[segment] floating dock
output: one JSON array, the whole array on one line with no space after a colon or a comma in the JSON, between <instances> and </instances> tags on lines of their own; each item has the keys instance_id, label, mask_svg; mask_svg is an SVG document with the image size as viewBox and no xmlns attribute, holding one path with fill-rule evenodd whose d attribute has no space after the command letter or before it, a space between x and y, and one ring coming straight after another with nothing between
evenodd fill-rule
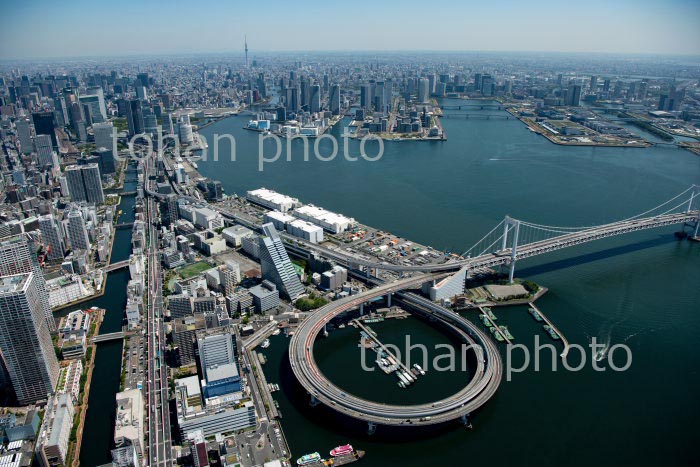
<instances>
[{"instance_id":1,"label":"floating dock","mask_svg":"<svg viewBox=\"0 0 700 467\"><path fill-rule=\"evenodd\" d=\"M367 346L368 341L372 343L371 347L377 354L378 365L386 374L395 373L399 379L399 386L403 388L408 386L417 381L417 377L412 373L410 368L403 364L398 357L387 348L378 338L376 334L372 329L365 325L359 320L353 320L353 323L360 329L363 345ZM380 363L383 357L388 363L388 365Z\"/></svg>"}]
</instances>

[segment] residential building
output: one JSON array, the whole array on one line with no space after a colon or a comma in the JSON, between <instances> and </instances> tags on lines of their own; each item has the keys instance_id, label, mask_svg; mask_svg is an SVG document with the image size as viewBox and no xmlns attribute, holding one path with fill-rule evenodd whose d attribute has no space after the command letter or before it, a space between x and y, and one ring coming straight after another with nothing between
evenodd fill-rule
<instances>
[{"instance_id":1,"label":"residential building","mask_svg":"<svg viewBox=\"0 0 700 467\"><path fill-rule=\"evenodd\" d=\"M36 275L32 272L0 277L0 347L10 379L19 403L24 405L44 399L54 390L58 378L59 368L45 316L39 288L37 286Z\"/></svg>"}]
</instances>

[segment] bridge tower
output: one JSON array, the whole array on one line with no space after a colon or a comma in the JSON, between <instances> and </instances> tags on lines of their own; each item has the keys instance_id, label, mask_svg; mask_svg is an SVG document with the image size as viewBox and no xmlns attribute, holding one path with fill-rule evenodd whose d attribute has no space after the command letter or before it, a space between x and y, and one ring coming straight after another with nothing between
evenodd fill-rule
<instances>
[{"instance_id":1,"label":"bridge tower","mask_svg":"<svg viewBox=\"0 0 700 467\"><path fill-rule=\"evenodd\" d=\"M695 199L700 197L700 187L696 187L694 186L686 209L686 213L692 212L693 208L693 204ZM697 240L700 227L700 218L695 220L695 225L689 224L683 224L683 232L685 229L686 225L690 225L691 229L694 227L694 231L691 237Z\"/></svg>"},{"instance_id":2,"label":"bridge tower","mask_svg":"<svg viewBox=\"0 0 700 467\"><path fill-rule=\"evenodd\" d=\"M501 251L506 250L509 246L509 232L512 232L511 240L510 244L511 252L509 275L509 282L512 283L514 279L514 275L517 252L518 241L520 225L520 221L516 219L506 216L504 222L504 230Z\"/></svg>"}]
</instances>

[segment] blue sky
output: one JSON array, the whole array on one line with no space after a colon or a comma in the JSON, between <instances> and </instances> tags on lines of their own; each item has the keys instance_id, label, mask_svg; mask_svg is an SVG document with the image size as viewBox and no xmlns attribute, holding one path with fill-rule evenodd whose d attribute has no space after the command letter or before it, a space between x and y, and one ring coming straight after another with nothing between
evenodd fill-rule
<instances>
[{"instance_id":1,"label":"blue sky","mask_svg":"<svg viewBox=\"0 0 700 467\"><path fill-rule=\"evenodd\" d=\"M485 50L689 54L700 55L700 0L634 0L534 1L494 0L469 1L357 0L351 2L321 1L278 1L144 0L92 1L0 0L0 59L21 58L224 52L240 51L246 33L251 51L314 50Z\"/></svg>"}]
</instances>

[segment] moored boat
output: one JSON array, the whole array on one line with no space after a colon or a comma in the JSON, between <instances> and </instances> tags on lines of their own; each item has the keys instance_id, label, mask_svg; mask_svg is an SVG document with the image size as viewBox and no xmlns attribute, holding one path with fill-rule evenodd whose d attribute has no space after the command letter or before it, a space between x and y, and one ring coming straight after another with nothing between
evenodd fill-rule
<instances>
[{"instance_id":1,"label":"moored boat","mask_svg":"<svg viewBox=\"0 0 700 467\"><path fill-rule=\"evenodd\" d=\"M317 451L313 453L304 455L296 460L298 466L306 466L315 463L319 462L322 460L320 455Z\"/></svg>"},{"instance_id":2,"label":"moored boat","mask_svg":"<svg viewBox=\"0 0 700 467\"><path fill-rule=\"evenodd\" d=\"M338 446L330 451L330 455L333 457L336 457L348 455L354 453L354 449L353 448L350 444L345 444L347 445Z\"/></svg>"}]
</instances>

